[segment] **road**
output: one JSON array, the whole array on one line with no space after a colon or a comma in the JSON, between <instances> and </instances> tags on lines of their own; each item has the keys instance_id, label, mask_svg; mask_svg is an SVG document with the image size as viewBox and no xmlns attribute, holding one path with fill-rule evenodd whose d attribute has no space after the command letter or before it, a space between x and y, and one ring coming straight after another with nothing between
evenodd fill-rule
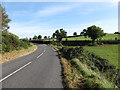
<instances>
[{"instance_id":1,"label":"road","mask_svg":"<svg viewBox=\"0 0 120 90\"><path fill-rule=\"evenodd\" d=\"M51 47L49 47L45 45L37 45L38 47L38 49L34 52L30 54L19 58L15 60L10 61L2 64L2 78L0 78L0 83L2 83L2 88L63 88L61 72L62 72L59 58L57 52Z\"/></svg>"}]
</instances>

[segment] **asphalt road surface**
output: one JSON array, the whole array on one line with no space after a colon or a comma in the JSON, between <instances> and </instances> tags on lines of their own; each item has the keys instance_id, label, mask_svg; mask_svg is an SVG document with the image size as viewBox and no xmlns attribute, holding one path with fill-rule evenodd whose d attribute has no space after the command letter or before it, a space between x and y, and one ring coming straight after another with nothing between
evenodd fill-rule
<instances>
[{"instance_id":1,"label":"asphalt road surface","mask_svg":"<svg viewBox=\"0 0 120 90\"><path fill-rule=\"evenodd\" d=\"M61 72L61 67L57 52L51 47L49 47L45 45L38 45L38 49L34 52L30 54L19 58L15 60L10 61L2 64L2 78L0 78L0 83L2 83L2 88L63 88Z\"/></svg>"}]
</instances>

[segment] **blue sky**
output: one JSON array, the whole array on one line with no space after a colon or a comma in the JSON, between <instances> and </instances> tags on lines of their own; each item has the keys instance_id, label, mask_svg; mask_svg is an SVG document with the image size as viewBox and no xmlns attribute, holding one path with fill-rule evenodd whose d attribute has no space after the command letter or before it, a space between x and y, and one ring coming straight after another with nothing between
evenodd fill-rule
<instances>
[{"instance_id":1,"label":"blue sky","mask_svg":"<svg viewBox=\"0 0 120 90\"><path fill-rule=\"evenodd\" d=\"M113 33L117 31L118 31L118 5L117 3L109 2L4 2L3 5L6 9L7 13L12 20L10 24L10 29L9 31L17 35L21 38L28 37L33 37L34 35L51 36L54 31L61 28L65 29L68 33L68 35L72 35L74 33L72 32L77 32L78 34L84 29L92 25L100 26L106 33Z\"/></svg>"}]
</instances>

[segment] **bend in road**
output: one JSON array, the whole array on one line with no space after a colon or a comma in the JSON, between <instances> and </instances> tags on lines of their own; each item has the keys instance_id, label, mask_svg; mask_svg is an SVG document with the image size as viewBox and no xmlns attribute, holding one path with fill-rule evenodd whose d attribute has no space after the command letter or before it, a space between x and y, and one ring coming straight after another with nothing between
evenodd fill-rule
<instances>
[{"instance_id":1,"label":"bend in road","mask_svg":"<svg viewBox=\"0 0 120 90\"><path fill-rule=\"evenodd\" d=\"M54 51L52 47L49 47L45 45L38 45L38 49L34 52L30 54L17 59L9 62L3 63L2 68L2 74L3 76L0 82L2 82L2 87L5 88L63 88L62 81L61 70L62 72L61 67L57 52Z\"/></svg>"}]
</instances>

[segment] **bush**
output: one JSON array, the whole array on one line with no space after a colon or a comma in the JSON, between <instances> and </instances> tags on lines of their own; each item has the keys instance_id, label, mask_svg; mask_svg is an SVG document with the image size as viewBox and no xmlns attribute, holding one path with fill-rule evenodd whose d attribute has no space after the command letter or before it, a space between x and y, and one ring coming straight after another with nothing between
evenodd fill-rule
<instances>
[{"instance_id":1,"label":"bush","mask_svg":"<svg viewBox=\"0 0 120 90\"><path fill-rule=\"evenodd\" d=\"M69 59L78 58L83 51L83 47L74 47L76 48L70 47L63 47L59 50L64 58Z\"/></svg>"},{"instance_id":2,"label":"bush","mask_svg":"<svg viewBox=\"0 0 120 90\"><path fill-rule=\"evenodd\" d=\"M11 33L7 31L1 31L2 33L2 53L11 51L16 50L18 50L22 48L27 48L32 45L30 43L28 40L29 39L21 39L20 41L19 37L14 34Z\"/></svg>"}]
</instances>

